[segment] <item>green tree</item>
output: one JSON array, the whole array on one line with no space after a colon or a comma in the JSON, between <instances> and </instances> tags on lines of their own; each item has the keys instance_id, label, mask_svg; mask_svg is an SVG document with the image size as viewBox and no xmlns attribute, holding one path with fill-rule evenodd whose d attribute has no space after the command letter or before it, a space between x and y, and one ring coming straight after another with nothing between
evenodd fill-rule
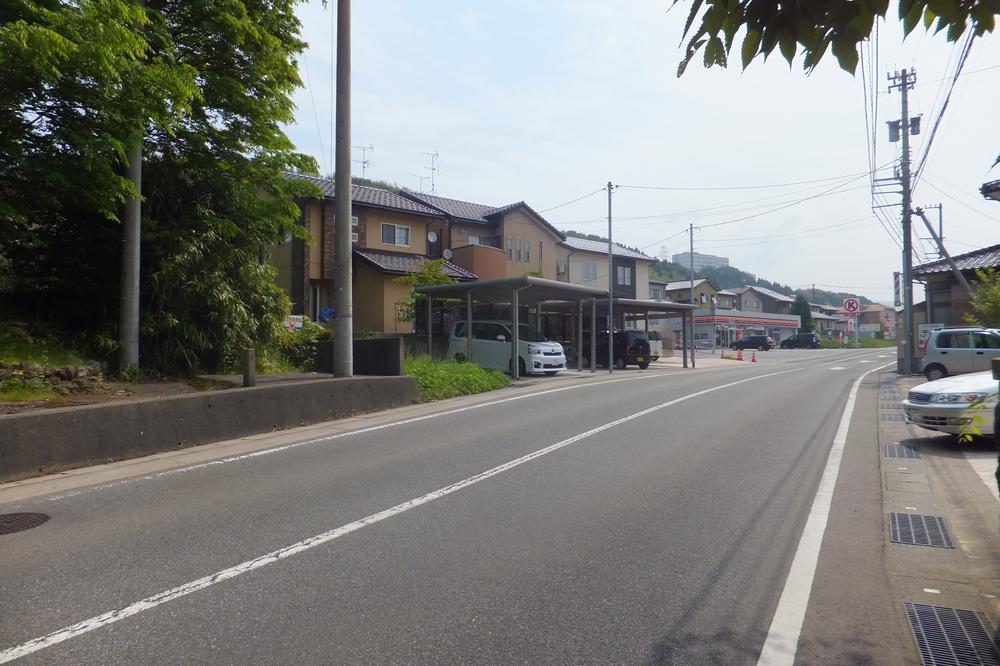
<instances>
[{"instance_id":1,"label":"green tree","mask_svg":"<svg viewBox=\"0 0 1000 666\"><path fill-rule=\"evenodd\" d=\"M994 269L976 270L976 280L973 284L973 291L970 297L970 305L973 312L966 315L967 322L974 325L993 327L1000 327L1000 272Z\"/></svg>"},{"instance_id":2,"label":"green tree","mask_svg":"<svg viewBox=\"0 0 1000 666\"><path fill-rule=\"evenodd\" d=\"M410 286L411 290L405 299L397 303L397 321L402 322L415 320L418 296L415 291L416 287L452 284L457 283L456 279L446 272L444 268L445 261L441 259L423 261L420 265L418 271L395 278L395 282Z\"/></svg>"},{"instance_id":3,"label":"green tree","mask_svg":"<svg viewBox=\"0 0 1000 666\"><path fill-rule=\"evenodd\" d=\"M814 330L814 325L808 301L803 295L798 294L791 308L791 314L800 316L800 331L805 332L809 332Z\"/></svg>"},{"instance_id":4,"label":"green tree","mask_svg":"<svg viewBox=\"0 0 1000 666\"><path fill-rule=\"evenodd\" d=\"M133 190L121 174L126 147L142 135L144 145L141 364L165 371L233 365L241 347L274 345L290 303L274 282L274 271L266 262L267 250L287 228L304 237L294 197L317 194L310 184L284 178L288 170L317 171L314 160L297 154L281 128L293 119L292 91L301 84L295 60L304 48L294 9L299 0L148 0L145 7L129 0L16 0L0 9L0 108L0 253L14 276L12 300L56 317L74 332L113 341L116 322L119 268L118 218L122 201Z\"/></svg>"},{"instance_id":5,"label":"green tree","mask_svg":"<svg viewBox=\"0 0 1000 666\"><path fill-rule=\"evenodd\" d=\"M803 65L808 72L831 50L842 68L853 73L858 65L858 45L871 34L876 19L888 15L890 0L794 0L779 3L772 0L691 0L683 35L687 40L686 51L676 73L680 77L698 52L702 50L705 67L726 66L734 48L738 50L744 70L759 54L766 58L777 48L790 65L798 51L804 54ZM922 21L926 29L938 33L944 31L947 41L957 41L970 27L978 37L995 29L995 16L1000 10L997 0L898 0L896 12L903 25L904 33L909 34ZM742 28L745 32L741 44L736 45L736 35ZM673 7L682 1L674 0Z\"/></svg>"}]
</instances>

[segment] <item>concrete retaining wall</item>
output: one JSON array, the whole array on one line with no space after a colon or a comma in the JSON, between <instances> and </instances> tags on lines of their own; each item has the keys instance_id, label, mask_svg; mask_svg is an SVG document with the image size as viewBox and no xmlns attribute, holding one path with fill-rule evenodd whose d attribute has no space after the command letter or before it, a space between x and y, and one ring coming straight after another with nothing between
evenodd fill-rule
<instances>
[{"instance_id":1,"label":"concrete retaining wall","mask_svg":"<svg viewBox=\"0 0 1000 666\"><path fill-rule=\"evenodd\" d=\"M197 394L36 411L31 413L0 416L0 481L10 481L69 468L101 463L335 419L410 404L417 400L417 384L413 377L356 377L232 389Z\"/></svg>"}]
</instances>

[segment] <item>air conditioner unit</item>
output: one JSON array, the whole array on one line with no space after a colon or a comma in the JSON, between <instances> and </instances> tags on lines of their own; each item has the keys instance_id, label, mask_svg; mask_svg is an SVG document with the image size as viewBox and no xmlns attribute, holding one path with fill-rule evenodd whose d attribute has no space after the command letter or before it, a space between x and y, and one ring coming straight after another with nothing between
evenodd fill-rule
<instances>
[{"instance_id":1,"label":"air conditioner unit","mask_svg":"<svg viewBox=\"0 0 1000 666\"><path fill-rule=\"evenodd\" d=\"M359 237L358 233L353 233L352 231L351 236L351 238L352 242L356 242L355 243L359 241Z\"/></svg>"},{"instance_id":2,"label":"air conditioner unit","mask_svg":"<svg viewBox=\"0 0 1000 666\"><path fill-rule=\"evenodd\" d=\"M556 261L556 270L557 274L565 274L567 271L567 263L564 261Z\"/></svg>"}]
</instances>

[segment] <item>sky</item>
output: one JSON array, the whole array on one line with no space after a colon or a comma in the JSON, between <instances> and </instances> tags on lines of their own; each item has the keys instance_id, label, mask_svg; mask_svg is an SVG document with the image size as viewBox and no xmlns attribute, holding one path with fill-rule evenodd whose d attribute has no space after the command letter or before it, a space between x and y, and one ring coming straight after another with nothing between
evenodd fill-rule
<instances>
[{"instance_id":1,"label":"sky","mask_svg":"<svg viewBox=\"0 0 1000 666\"><path fill-rule=\"evenodd\" d=\"M365 175L429 193L430 153L437 153L434 189L439 196L495 205L524 201L559 228L607 236L607 183L612 181L612 239L664 258L688 249L688 224L694 224L694 251L729 257L732 266L782 284L856 293L890 304L893 297L893 273L902 266L899 196L886 195L878 201L892 206L873 212L869 172L871 129L866 125L864 76L844 73L829 54L810 76L778 56L725 70L692 63L682 78L675 77L686 5L669 12L671 0L506 2L367 0L352 3L352 146L373 146L372 152L354 149L354 176L360 176L366 155ZM914 206L943 205L944 246L954 255L1000 242L1000 203L984 200L978 190L984 182L1000 179L1000 166L990 169L1000 150L1000 40L1000 34L975 40L914 190ZM920 160L951 80L960 48L919 28L904 41L896 19L880 25L875 73L878 87L874 162L888 178L901 145L889 143L885 122L901 117L900 93L886 91L886 73L908 68L918 73L910 98L910 116L922 115L922 133L913 138L914 165ZM305 86L296 93L296 122L285 129L299 151L315 157L323 173L331 172L333 1L312 0L298 9L308 47L299 66ZM921 222L914 217L915 265L938 257Z\"/></svg>"}]
</instances>

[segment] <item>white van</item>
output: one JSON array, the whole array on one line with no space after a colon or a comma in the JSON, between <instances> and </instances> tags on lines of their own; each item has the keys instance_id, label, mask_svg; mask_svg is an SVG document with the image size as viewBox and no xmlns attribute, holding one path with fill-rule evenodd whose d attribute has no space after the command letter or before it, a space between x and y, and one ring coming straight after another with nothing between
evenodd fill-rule
<instances>
[{"instance_id":1,"label":"white van","mask_svg":"<svg viewBox=\"0 0 1000 666\"><path fill-rule=\"evenodd\" d=\"M509 322L499 321L477 321L472 321L472 361L482 367L510 372L512 330ZM553 375L566 368L566 359L562 345L548 340L541 333L525 324L519 324L519 374L540 374ZM459 321L454 324L449 339L448 358L463 361L468 360L468 350L466 340L467 321Z\"/></svg>"}]
</instances>

